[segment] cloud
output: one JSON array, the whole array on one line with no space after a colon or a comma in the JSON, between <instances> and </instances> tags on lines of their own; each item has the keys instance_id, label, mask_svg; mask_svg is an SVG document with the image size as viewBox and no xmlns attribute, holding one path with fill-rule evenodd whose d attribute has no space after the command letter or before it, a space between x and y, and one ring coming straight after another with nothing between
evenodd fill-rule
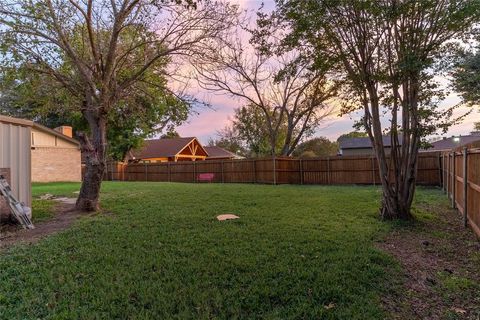
<instances>
[{"instance_id":1,"label":"cloud","mask_svg":"<svg viewBox=\"0 0 480 320\"><path fill-rule=\"evenodd\" d=\"M207 142L210 137L214 137L217 131L223 128L229 123L229 119L233 116L235 108L240 106L241 102L226 95L215 94L199 89L195 83L190 83L189 86L195 96L200 99L209 102L215 110L204 108L197 110L198 115L192 115L187 123L178 128L178 132L183 136L197 136L203 143ZM324 123L317 131L315 136L324 136L334 141L341 134L352 131L354 122L362 117L360 113L355 113L341 117L335 117L329 121ZM473 123L480 121L480 110L475 110L467 117L463 123L451 127L446 135L454 135L467 134L473 130ZM233 3L237 3L244 9L251 10L255 10L259 8L263 1L266 10L272 10L275 5L274 0L229 0ZM457 104L461 101L456 94L450 94L441 104L446 108ZM472 109L462 106L455 111L454 116L458 116ZM448 86L448 80L444 78L437 78L443 85ZM388 120L384 118L384 124L388 126Z\"/></svg>"}]
</instances>

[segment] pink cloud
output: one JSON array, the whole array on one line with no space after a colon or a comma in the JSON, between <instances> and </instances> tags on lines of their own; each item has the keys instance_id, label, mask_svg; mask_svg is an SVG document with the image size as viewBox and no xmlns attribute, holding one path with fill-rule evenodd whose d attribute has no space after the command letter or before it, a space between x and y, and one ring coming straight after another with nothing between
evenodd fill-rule
<instances>
[{"instance_id":1,"label":"pink cloud","mask_svg":"<svg viewBox=\"0 0 480 320\"><path fill-rule=\"evenodd\" d=\"M223 128L229 123L229 119L233 116L235 108L241 105L241 102L226 95L213 94L200 89L193 83L191 87L195 91L194 95L200 99L208 102L213 106L214 110L207 108L202 108L196 111L200 114L191 116L188 122L178 128L177 131L183 136L196 136L205 144L209 138L215 137L217 131ZM315 136L324 136L334 141L340 135L353 130L354 121L360 119L361 115L358 113L341 117L334 117L328 122L323 124L317 131ZM480 110L476 110L467 117L463 123L451 127L447 134L448 136L453 135L468 134L473 128L473 123L480 121ZM229 0L234 3L238 3L243 8L249 10L257 10L263 2L266 10L272 10L275 4L273 0ZM460 100L456 94L452 94L441 104L446 107L458 104ZM455 115L459 115L464 113L469 110L465 106L455 111ZM440 77L439 81L443 84L447 85L448 81ZM387 124L387 119L384 123Z\"/></svg>"},{"instance_id":2,"label":"pink cloud","mask_svg":"<svg viewBox=\"0 0 480 320\"><path fill-rule=\"evenodd\" d=\"M225 95L210 95L210 102L215 109L203 108L196 111L200 114L191 117L187 123L178 128L178 132L183 136L196 136L205 144L209 138L215 137L217 131L225 127L229 122L234 113L234 109L242 104L240 102ZM360 114L353 114L340 117L334 117L323 124L317 131L315 136L324 136L332 140L337 139L339 135L353 130L354 121L360 119ZM474 110L462 123L451 127L446 136L455 135L465 135L472 131L474 122L480 121L480 110ZM455 94L446 99L443 103L445 107L457 104L460 100ZM455 115L463 114L471 109L464 107L460 107L455 113Z\"/></svg>"}]
</instances>

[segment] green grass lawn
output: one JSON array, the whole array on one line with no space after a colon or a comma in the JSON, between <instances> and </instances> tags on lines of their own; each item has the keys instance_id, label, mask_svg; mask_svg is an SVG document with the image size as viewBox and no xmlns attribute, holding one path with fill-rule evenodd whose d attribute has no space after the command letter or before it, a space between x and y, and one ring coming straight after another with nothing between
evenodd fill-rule
<instances>
[{"instance_id":1,"label":"green grass lawn","mask_svg":"<svg viewBox=\"0 0 480 320\"><path fill-rule=\"evenodd\" d=\"M105 213L82 218L70 229L29 246L17 246L0 253L0 319L297 319L381 319L385 317L380 303L381 295L395 288L399 266L393 259L375 248L374 244L392 225L378 220L377 213L380 190L374 187L278 186L224 184L128 183L106 182L102 190L102 205ZM46 193L69 196L79 188L78 184L34 185L34 196ZM419 191L419 198L429 202L442 196L439 191L424 189ZM223 212L240 215L240 220L219 222L214 218Z\"/></svg>"}]
</instances>

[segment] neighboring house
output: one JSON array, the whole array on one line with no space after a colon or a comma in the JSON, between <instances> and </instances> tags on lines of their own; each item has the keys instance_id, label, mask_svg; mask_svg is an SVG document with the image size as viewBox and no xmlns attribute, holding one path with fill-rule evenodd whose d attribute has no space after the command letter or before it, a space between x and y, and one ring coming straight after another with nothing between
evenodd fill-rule
<instances>
[{"instance_id":1,"label":"neighboring house","mask_svg":"<svg viewBox=\"0 0 480 320\"><path fill-rule=\"evenodd\" d=\"M357 155L374 155L374 152L371 141L369 137L358 137L350 138L346 137L339 140L339 154L344 156ZM383 143L387 156L391 151L391 140L390 136L382 136ZM401 146L402 140L399 136L400 144Z\"/></svg>"},{"instance_id":2,"label":"neighboring house","mask_svg":"<svg viewBox=\"0 0 480 320\"><path fill-rule=\"evenodd\" d=\"M228 160L239 159L243 158L239 156L218 146L208 146L204 147L208 154L208 158L207 156L206 160Z\"/></svg>"},{"instance_id":3,"label":"neighboring house","mask_svg":"<svg viewBox=\"0 0 480 320\"><path fill-rule=\"evenodd\" d=\"M445 137L443 139L430 143L431 147L420 150L420 152L444 151L451 150L460 147L465 146L472 143L480 141L480 132L476 131L478 132L473 132L469 135L461 136L453 136L449 138Z\"/></svg>"},{"instance_id":4,"label":"neighboring house","mask_svg":"<svg viewBox=\"0 0 480 320\"><path fill-rule=\"evenodd\" d=\"M25 120L8 117L0 115L0 174L5 175L11 187L13 195L20 201L31 207L31 161L30 140L33 122ZM10 211L3 198L0 197L0 220L4 220L9 217Z\"/></svg>"},{"instance_id":5,"label":"neighboring house","mask_svg":"<svg viewBox=\"0 0 480 320\"><path fill-rule=\"evenodd\" d=\"M32 128L31 139L32 173L32 182L45 182L66 181L70 182L81 181L81 154L80 145L78 141L72 138L72 128L68 126L63 126L55 129L51 129L41 125L34 123Z\"/></svg>"},{"instance_id":6,"label":"neighboring house","mask_svg":"<svg viewBox=\"0 0 480 320\"><path fill-rule=\"evenodd\" d=\"M127 156L127 161L140 162L162 162L175 161L173 162L182 161L203 161L209 156L205 149L195 137L189 137L187 138L175 138L165 139L145 140L144 146L140 149L131 151Z\"/></svg>"}]
</instances>

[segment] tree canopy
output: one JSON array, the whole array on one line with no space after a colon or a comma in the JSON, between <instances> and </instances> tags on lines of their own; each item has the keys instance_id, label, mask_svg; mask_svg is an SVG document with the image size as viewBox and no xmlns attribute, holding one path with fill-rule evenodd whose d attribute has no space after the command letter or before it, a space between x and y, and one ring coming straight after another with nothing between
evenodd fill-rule
<instances>
[{"instance_id":1,"label":"tree canopy","mask_svg":"<svg viewBox=\"0 0 480 320\"><path fill-rule=\"evenodd\" d=\"M133 109L145 106L145 100L139 102L138 97L149 97L153 85L165 87L163 81L156 83L157 77L170 75L161 67L172 58L189 56L205 51L212 39L219 37L233 23L238 7L210 0L197 1L189 0L142 1L136 0L87 1L18 0L0 2L0 22L2 30L0 37L1 60L3 65L21 66L46 79L78 102L72 105L86 123L88 130L78 134L86 163L85 175L76 205L78 209L91 211L99 209L98 201L101 183L106 164L108 140L108 125L115 120L117 111L125 113L125 125L131 127L135 126L129 117L138 113ZM170 98L163 96L164 102Z\"/></svg>"},{"instance_id":2,"label":"tree canopy","mask_svg":"<svg viewBox=\"0 0 480 320\"><path fill-rule=\"evenodd\" d=\"M478 0L441 1L433 0L416 1L402 0L362 0L358 1L338 0L277 0L278 8L272 16L264 19L265 26L276 20L286 25L288 32L282 41L285 48L305 47L304 54L311 62L312 68L326 60L336 64L338 68L337 76L343 80L343 95L346 102L343 109L345 113L361 110L363 114L362 125L371 140L379 166L383 192L381 215L387 219L397 218L408 219L412 218L410 210L414 195L418 152L423 138L454 123L452 108L445 110L438 106L445 94L435 79L435 63L441 59L450 45L470 30L480 15L480 4ZM388 129L391 140L392 152L388 159L384 148L383 137L385 130L380 119L387 115L390 121ZM391 179L391 170L395 179Z\"/></svg>"},{"instance_id":3,"label":"tree canopy","mask_svg":"<svg viewBox=\"0 0 480 320\"><path fill-rule=\"evenodd\" d=\"M338 143L330 141L328 138L322 137L318 137L306 141L299 144L294 153L294 156L307 158L312 157L335 156L338 154Z\"/></svg>"},{"instance_id":4,"label":"tree canopy","mask_svg":"<svg viewBox=\"0 0 480 320\"><path fill-rule=\"evenodd\" d=\"M111 160L123 161L127 152L133 148L138 148L146 138L159 133L172 131L175 127L187 120L191 106L189 101L179 98L167 88L167 82L159 67L148 71L152 80L145 84L144 88L133 94L127 99L121 99L114 107L108 118L107 135L108 145L107 154ZM28 72L28 68L20 67L6 69L4 73L0 78L0 112L11 116L32 119L39 123L52 128L64 125L69 125L73 127L75 132L89 131L88 126L78 109L81 103L76 96L72 96L62 87L51 81L49 77L39 74ZM162 69L168 67L164 62Z\"/></svg>"},{"instance_id":5,"label":"tree canopy","mask_svg":"<svg viewBox=\"0 0 480 320\"><path fill-rule=\"evenodd\" d=\"M480 45L474 50L461 51L452 73L454 79L453 86L455 90L462 98L464 103L480 107Z\"/></svg>"},{"instance_id":6,"label":"tree canopy","mask_svg":"<svg viewBox=\"0 0 480 320\"><path fill-rule=\"evenodd\" d=\"M335 96L337 89L336 82L327 76L327 69L310 69L310 62L303 60L300 52L295 51L283 52L280 45L275 42L277 29L274 25L266 30L252 30L250 25L243 25L241 20L236 30L203 53L200 58L203 63L194 63L199 83L202 88L217 93L222 93L239 100L249 108L240 111L252 111L244 117L252 115L263 119L262 128L264 137L268 138L270 156L278 154L285 156L290 156L298 144L312 133L334 111L330 101ZM256 154L263 154L262 146L249 143ZM252 138L246 137L250 142Z\"/></svg>"}]
</instances>

